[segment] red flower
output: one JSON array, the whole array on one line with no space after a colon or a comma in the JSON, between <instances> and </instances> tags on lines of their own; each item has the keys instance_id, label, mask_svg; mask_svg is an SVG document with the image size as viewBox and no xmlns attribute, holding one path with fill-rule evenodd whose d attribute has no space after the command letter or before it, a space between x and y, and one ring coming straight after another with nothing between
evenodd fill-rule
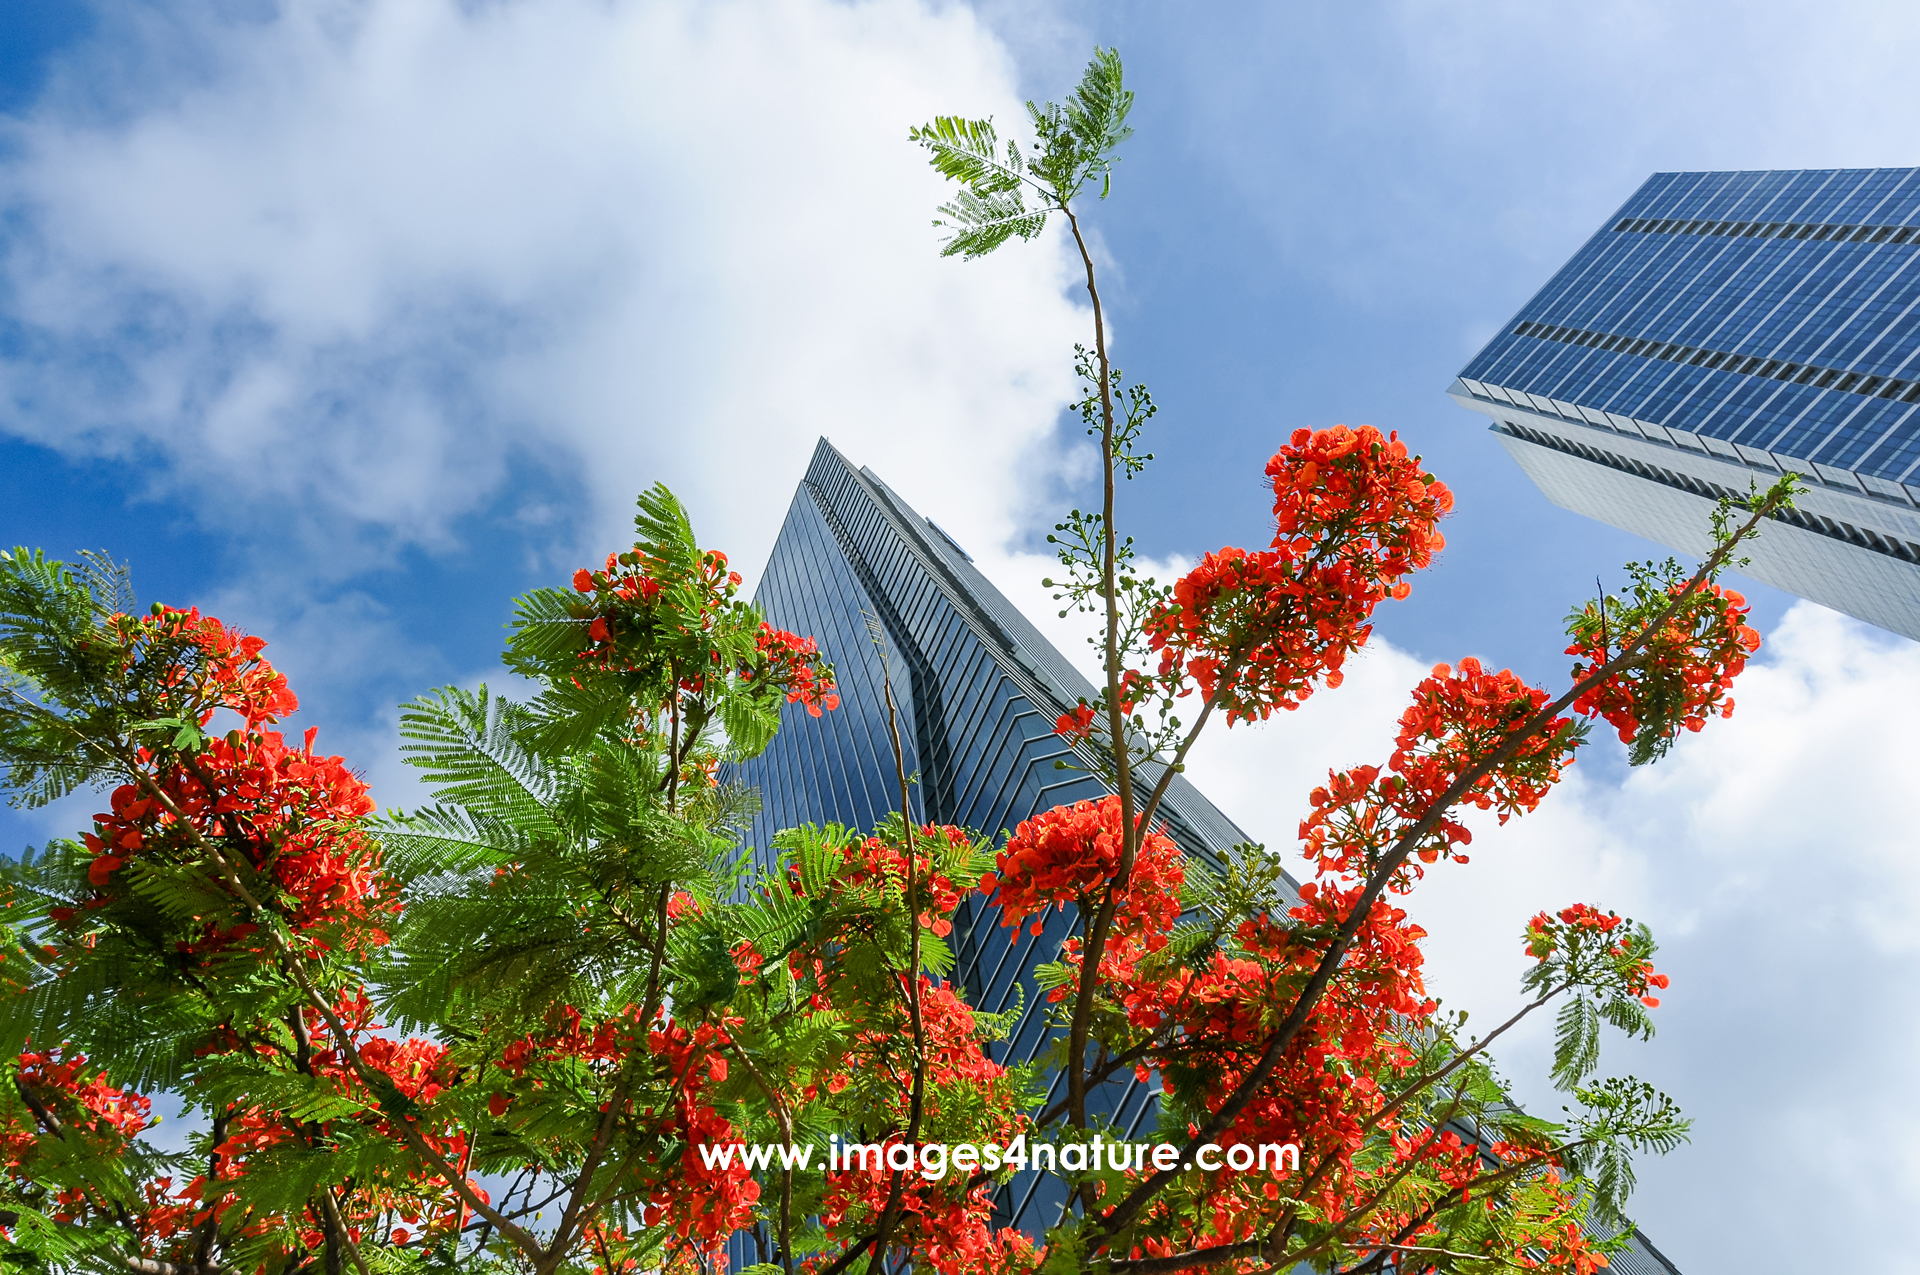
<instances>
[{"instance_id":1,"label":"red flower","mask_svg":"<svg viewBox=\"0 0 1920 1275\"><path fill-rule=\"evenodd\" d=\"M1084 740L1090 735L1095 718L1095 711L1090 705L1083 703L1070 712L1059 717L1055 730L1056 734L1066 738Z\"/></svg>"},{"instance_id":2,"label":"red flower","mask_svg":"<svg viewBox=\"0 0 1920 1275\"><path fill-rule=\"evenodd\" d=\"M1054 904L1081 902L1112 881L1119 868L1121 849L1119 797L1110 797L1058 807L1022 822L996 859L996 873L983 878L982 886L1002 910L1002 925L1013 926ZM1178 889L1185 876L1182 857L1173 842L1157 832L1149 832L1139 848L1116 919L1116 934L1127 934L1157 930L1163 937L1179 914Z\"/></svg>"}]
</instances>

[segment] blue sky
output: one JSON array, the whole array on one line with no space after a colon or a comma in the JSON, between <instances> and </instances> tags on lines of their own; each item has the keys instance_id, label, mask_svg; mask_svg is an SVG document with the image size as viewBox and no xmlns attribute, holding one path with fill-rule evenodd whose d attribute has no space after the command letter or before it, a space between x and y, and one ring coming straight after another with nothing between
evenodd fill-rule
<instances>
[{"instance_id":1,"label":"blue sky","mask_svg":"<svg viewBox=\"0 0 1920 1275\"><path fill-rule=\"evenodd\" d=\"M1091 471L1060 410L1085 316L1057 240L970 265L939 261L928 220L939 193L904 133L936 110L1018 117L1021 99L1061 93L1097 42L1119 46L1139 102L1113 200L1095 211L1121 365L1156 391L1161 460L1129 495L1144 550L1166 559L1263 538L1262 463L1293 427L1368 422L1406 434L1460 498L1443 561L1380 621L1381 648L1341 696L1208 758L1202 782L1243 824L1282 845L1315 771L1377 753L1408 682L1426 664L1472 652L1541 680L1564 673L1558 621L1571 601L1655 546L1550 507L1444 387L1460 366L1649 173L1683 168L1910 165L1920 16L1897 4L1387 3L1291 5L438 2L35 4L0 8L0 540L129 558L143 597L201 605L267 636L327 741L362 765L385 801L411 799L392 752L393 705L428 686L489 676L512 594L613 548L634 490L663 478L689 497L708 539L755 569L821 431L956 534L1017 598L1037 604L1040 538ZM1920 1201L1897 1058L1914 1043L1913 846L1901 794L1918 759L1897 718L1920 692L1917 649L1755 585L1756 613L1774 641L1738 713L1657 775L1627 775L1612 747L1595 748L1562 801L1433 890L1434 967L1449 995L1497 1012L1530 911L1587 896L1656 921L1678 975L1660 1040L1614 1059L1673 1089L1701 1122L1695 1145L1643 1173L1643 1224L1682 1269L1798 1270L1840 1233L1882 1269L1917 1269L1891 1224ZM0 817L0 843L34 841L82 810ZM1541 1043L1529 1037L1507 1059L1526 1089ZM1773 1232L1788 1192L1809 1234Z\"/></svg>"}]
</instances>

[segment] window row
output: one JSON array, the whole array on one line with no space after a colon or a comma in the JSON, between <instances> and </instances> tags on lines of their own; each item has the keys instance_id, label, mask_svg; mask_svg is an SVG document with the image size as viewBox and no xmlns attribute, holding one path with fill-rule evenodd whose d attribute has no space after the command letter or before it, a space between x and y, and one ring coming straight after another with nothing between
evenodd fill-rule
<instances>
[{"instance_id":1,"label":"window row","mask_svg":"<svg viewBox=\"0 0 1920 1275\"><path fill-rule=\"evenodd\" d=\"M1912 226L1793 222L1732 221L1705 219L1622 218L1612 229L1617 232L1663 234L1689 234L1803 240L1820 240L1903 244L1916 241L1920 227Z\"/></svg>"},{"instance_id":2,"label":"window row","mask_svg":"<svg viewBox=\"0 0 1920 1275\"><path fill-rule=\"evenodd\" d=\"M1913 403L1920 402L1920 381L1858 373L1822 366L1683 345L1660 340L1524 321L1513 329L1516 335L1772 379L1824 389Z\"/></svg>"}]
</instances>

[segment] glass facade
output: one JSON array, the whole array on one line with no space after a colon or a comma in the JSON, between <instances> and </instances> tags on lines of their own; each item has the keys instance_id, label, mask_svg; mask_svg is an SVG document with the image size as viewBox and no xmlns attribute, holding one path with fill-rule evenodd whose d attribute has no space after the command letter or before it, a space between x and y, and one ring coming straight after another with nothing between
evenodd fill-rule
<instances>
[{"instance_id":1,"label":"glass facade","mask_svg":"<svg viewBox=\"0 0 1920 1275\"><path fill-rule=\"evenodd\" d=\"M841 708L816 719L790 704L771 748L736 770L735 777L760 788L763 804L746 842L759 855L777 830L812 821L868 830L898 804L898 785L887 726L881 657L867 626L870 616L884 632L907 770L921 777L913 792L916 819L961 825L996 838L1045 808L1107 793L1099 779L1053 765L1073 755L1052 729L1060 714L1094 689L976 568L960 545L901 501L870 471L855 468L823 438L793 502L755 596L772 624L816 638L837 672ZM1022 1002L1030 1010L1012 1037L991 1047L997 1061L1018 1063L1037 1056L1049 1041L1032 967L1054 952L1073 922L1071 910L1050 912L1038 937L994 925L974 898L955 917L956 981L974 1006L996 1013ZM1168 830L1189 854L1207 858L1247 837L1184 778L1175 776L1164 811ZM1056 1178L1029 1172L1002 1190L1003 1221L1037 1233L1053 1222L1065 1196ZM1129 1078L1104 1085L1097 1104L1133 1135L1150 1126L1154 1089ZM1673 1269L1637 1241L1615 1266L1631 1275L1665 1275ZM735 1267L762 1260L749 1236L734 1238Z\"/></svg>"},{"instance_id":2,"label":"glass facade","mask_svg":"<svg viewBox=\"0 0 1920 1275\"><path fill-rule=\"evenodd\" d=\"M1706 512L1719 495L1797 471L1811 488L1790 520L1770 527L1752 552L1751 576L1911 637L1920 638L1920 168L1657 174L1648 180L1464 369L1449 391L1461 403L1491 416L1503 444L1555 502L1690 553L1707 544Z\"/></svg>"}]
</instances>

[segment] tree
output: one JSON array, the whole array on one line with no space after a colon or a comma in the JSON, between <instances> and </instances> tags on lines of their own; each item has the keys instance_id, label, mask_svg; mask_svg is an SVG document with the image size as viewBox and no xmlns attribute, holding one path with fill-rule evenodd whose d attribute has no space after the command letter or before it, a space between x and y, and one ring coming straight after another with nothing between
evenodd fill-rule
<instances>
[{"instance_id":1,"label":"tree","mask_svg":"<svg viewBox=\"0 0 1920 1275\"><path fill-rule=\"evenodd\" d=\"M1637 1153L1671 1149L1687 1131L1671 1102L1632 1078L1597 1079L1601 1024L1645 1037L1663 978L1646 928L1584 903L1538 914L1525 930L1527 1006L1478 1038L1426 994L1417 928L1397 901L1443 860L1466 863L1468 805L1508 819L1536 808L1602 719L1647 763L1717 712L1758 638L1717 576L1791 493L1791 479L1716 513L1716 549L1698 569L1637 563L1626 592L1581 603L1569 617L1571 684L1557 695L1466 658L1420 681L1382 763L1331 772L1300 832L1316 873L1293 898L1264 849L1232 847L1221 871L1183 854L1155 822L1169 783L1208 724L1263 719L1339 682L1342 663L1436 551L1451 496L1397 437L1367 427L1296 431L1268 464L1277 532L1266 548L1218 550L1169 587L1140 576L1115 519L1119 481L1140 472L1152 397L1113 368L1081 200L1108 193L1131 102L1116 54L1101 50L1065 106L1032 107L1033 149L1002 143L990 121L941 118L912 134L960 191L941 213L951 255L981 256L1063 217L1080 252L1095 326L1080 411L1104 458L1102 505L1059 524L1060 600L1098 618L1105 685L1057 725L1113 795L1040 814L998 845L965 829L914 825L896 737L900 810L874 830L806 826L779 834L760 868L737 845L754 797L727 781L725 763L763 750L785 711L832 712L834 677L811 640L767 626L664 487L641 496L633 548L520 600L506 662L540 689L527 703L447 687L407 706L401 734L436 795L425 809L381 813L346 763L272 730L298 703L255 639L191 610L136 611L124 573L95 557L70 567L22 550L0 557L0 756L14 800L40 804L87 786L112 793L90 833L27 853L4 869L7 1090L0 1092L8 1263L163 1274L477 1268L537 1272L713 1269L731 1236L750 1236L765 1272L1080 1270L1593 1271L1605 1256L1582 1222L1619 1216ZM1071 908L1076 928L1041 977L1058 1041L1037 1067L996 1064L985 1047L1019 1017L975 1011L947 981L954 912L977 893L1013 928L1051 908ZM1557 1004L1556 1080L1578 1109L1559 1123L1515 1110L1488 1064L1487 1048L1522 1018ZM1169 1162L1124 1152L1089 1094L1125 1074L1161 1086L1158 1138L1179 1147ZM1070 1186L1063 1212L1042 1237L994 1226L993 1189L1041 1155ZM147 1092L184 1100L196 1117L183 1152L154 1149ZM1195 1168L1208 1147L1295 1146L1296 1162Z\"/></svg>"}]
</instances>

